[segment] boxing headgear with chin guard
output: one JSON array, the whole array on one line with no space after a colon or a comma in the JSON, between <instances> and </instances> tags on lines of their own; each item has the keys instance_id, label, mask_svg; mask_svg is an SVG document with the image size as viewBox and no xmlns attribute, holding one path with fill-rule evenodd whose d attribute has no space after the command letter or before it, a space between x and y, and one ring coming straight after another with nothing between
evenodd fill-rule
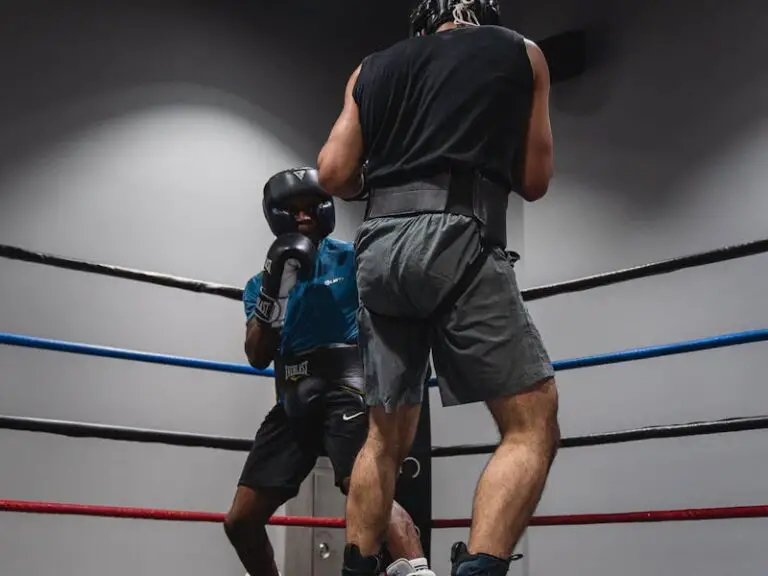
<instances>
[{"instance_id":1,"label":"boxing headgear with chin guard","mask_svg":"<svg viewBox=\"0 0 768 576\"><path fill-rule=\"evenodd\" d=\"M318 233L323 237L332 233L335 227L335 209L333 199L319 184L317 170L313 168L299 168L281 171L270 178L264 186L263 207L264 214L271 230L275 236L298 231L298 226L294 217L289 208L289 204L292 199L301 196L315 196L320 200L315 213L316 222Z\"/></svg>"},{"instance_id":2,"label":"boxing headgear with chin guard","mask_svg":"<svg viewBox=\"0 0 768 576\"><path fill-rule=\"evenodd\" d=\"M437 29L445 23L454 21L454 11L457 7L461 7L465 10L473 13L479 25L500 25L500 17L499 0L418 0L410 15L410 36L416 36L429 35L435 33Z\"/></svg>"}]
</instances>

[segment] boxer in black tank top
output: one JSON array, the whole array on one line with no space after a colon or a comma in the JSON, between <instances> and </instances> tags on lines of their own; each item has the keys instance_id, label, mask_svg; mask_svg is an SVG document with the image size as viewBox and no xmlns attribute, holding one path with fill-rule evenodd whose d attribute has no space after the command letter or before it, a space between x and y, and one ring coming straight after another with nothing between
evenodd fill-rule
<instances>
[{"instance_id":1,"label":"boxer in black tank top","mask_svg":"<svg viewBox=\"0 0 768 576\"><path fill-rule=\"evenodd\" d=\"M334 197L367 201L365 220L354 241L360 306L357 314L370 424L368 438L354 466L347 508L347 542L342 573L346 576L373 576L377 570L376 559L394 491L396 472L414 437L431 352L444 405L485 402L499 429L502 441L480 479L473 504L473 521L468 545L459 541L452 547L452 576L506 576L517 543L539 499L559 442L557 390L550 358L518 290L513 265L520 256L506 250L506 209L511 191L532 202L545 195L553 170L553 147L549 116L549 70L541 49L518 33L499 25L498 0L419 0L411 16L411 37L365 58L348 80L343 109L318 157L319 180Z\"/></svg>"}]
</instances>

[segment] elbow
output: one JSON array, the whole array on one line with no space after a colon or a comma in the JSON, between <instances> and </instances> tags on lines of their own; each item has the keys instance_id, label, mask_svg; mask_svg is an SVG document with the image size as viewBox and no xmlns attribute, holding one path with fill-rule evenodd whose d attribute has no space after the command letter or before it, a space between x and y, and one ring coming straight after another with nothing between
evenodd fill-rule
<instances>
[{"instance_id":1,"label":"elbow","mask_svg":"<svg viewBox=\"0 0 768 576\"><path fill-rule=\"evenodd\" d=\"M317 159L317 168L318 180L321 187L329 193L333 193L333 190L339 186L339 174L338 163L333 161L332 157L327 150L327 144L320 152Z\"/></svg>"},{"instance_id":2,"label":"elbow","mask_svg":"<svg viewBox=\"0 0 768 576\"><path fill-rule=\"evenodd\" d=\"M552 152L548 154L540 156L540 161L527 169L521 188L520 195L525 200L529 202L534 202L539 200L547 194L550 182L554 172Z\"/></svg>"},{"instance_id":3,"label":"elbow","mask_svg":"<svg viewBox=\"0 0 768 576\"><path fill-rule=\"evenodd\" d=\"M327 192L333 196L343 197L347 186L348 179L340 167L332 165L328 162L318 162L318 178L320 186Z\"/></svg>"},{"instance_id":4,"label":"elbow","mask_svg":"<svg viewBox=\"0 0 768 576\"><path fill-rule=\"evenodd\" d=\"M272 360L271 355L265 352L262 347L258 346L246 339L245 346L245 353L250 366L259 370L264 370L271 364Z\"/></svg>"},{"instance_id":5,"label":"elbow","mask_svg":"<svg viewBox=\"0 0 768 576\"><path fill-rule=\"evenodd\" d=\"M541 182L526 183L523 188L520 195L522 198L528 202L536 202L545 196L548 190L549 182L548 180Z\"/></svg>"},{"instance_id":6,"label":"elbow","mask_svg":"<svg viewBox=\"0 0 768 576\"><path fill-rule=\"evenodd\" d=\"M346 163L339 160L338 155L335 156L321 152L318 158L317 164L318 180L321 187L330 195L342 198L353 196L357 193L359 186L359 167L351 162Z\"/></svg>"},{"instance_id":7,"label":"elbow","mask_svg":"<svg viewBox=\"0 0 768 576\"><path fill-rule=\"evenodd\" d=\"M258 370L263 370L267 368L272 362L272 358L267 354L262 351L257 349L255 350L246 348L246 354L249 364L254 368Z\"/></svg>"},{"instance_id":8,"label":"elbow","mask_svg":"<svg viewBox=\"0 0 768 576\"><path fill-rule=\"evenodd\" d=\"M264 356L254 355L248 355L247 357L250 365L254 368L258 370L262 370L266 369L270 365L271 361L270 359Z\"/></svg>"},{"instance_id":9,"label":"elbow","mask_svg":"<svg viewBox=\"0 0 768 576\"><path fill-rule=\"evenodd\" d=\"M318 163L318 180L321 187L327 192L332 195L337 195L340 188L340 180L337 173L332 170L325 165Z\"/></svg>"}]
</instances>

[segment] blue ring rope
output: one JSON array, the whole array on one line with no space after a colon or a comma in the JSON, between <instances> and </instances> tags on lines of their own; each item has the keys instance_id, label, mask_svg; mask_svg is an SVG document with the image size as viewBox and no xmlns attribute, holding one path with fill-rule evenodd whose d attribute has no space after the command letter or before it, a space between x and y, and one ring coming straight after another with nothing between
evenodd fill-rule
<instances>
[{"instance_id":1,"label":"blue ring rope","mask_svg":"<svg viewBox=\"0 0 768 576\"><path fill-rule=\"evenodd\" d=\"M248 365L215 361L172 355L168 355L34 337L11 333L0 333L0 344L111 358L221 372L261 376L274 377L274 369L258 370ZM732 346L768 340L768 329L758 329L680 342L563 360L553 362L554 370L561 371L612 364ZM432 379L429 384L435 385L436 381Z\"/></svg>"},{"instance_id":2,"label":"blue ring rope","mask_svg":"<svg viewBox=\"0 0 768 576\"><path fill-rule=\"evenodd\" d=\"M768 340L768 328L727 334L674 343L644 347L615 352L557 361L552 364L557 371L562 371L639 360L713 349L764 341Z\"/></svg>"},{"instance_id":3,"label":"blue ring rope","mask_svg":"<svg viewBox=\"0 0 768 576\"><path fill-rule=\"evenodd\" d=\"M0 333L0 344L48 350L78 354L174 366L222 372L263 376L274 376L274 370L258 370L248 365L215 361L172 355L152 353L65 341L41 338L10 333Z\"/></svg>"}]
</instances>

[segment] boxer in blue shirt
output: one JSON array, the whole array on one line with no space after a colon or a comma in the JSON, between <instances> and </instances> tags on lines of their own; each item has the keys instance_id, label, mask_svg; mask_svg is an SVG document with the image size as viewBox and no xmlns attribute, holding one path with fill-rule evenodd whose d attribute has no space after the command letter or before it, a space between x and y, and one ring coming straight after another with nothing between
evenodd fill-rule
<instances>
[{"instance_id":1,"label":"boxer in blue shirt","mask_svg":"<svg viewBox=\"0 0 768 576\"><path fill-rule=\"evenodd\" d=\"M247 282L243 297L247 322L245 352L251 365L262 370L274 361L277 403L266 416L255 437L254 445L245 463L232 504L225 521L225 532L250 576L279 576L265 527L267 522L281 504L294 497L321 454L330 457L337 487L346 495L354 461L368 433L367 408L363 397L364 375L357 344L358 334L356 319L358 304L353 245L328 237L336 225L333 199L319 186L315 169L307 168L282 171L271 178L264 187L263 209L269 226L276 237L267 254L263 270ZM417 531L409 514L395 502L387 531L387 552L394 558L407 559L415 570L426 576L435 576L428 568ZM395 574L397 562L387 570Z\"/></svg>"}]
</instances>

